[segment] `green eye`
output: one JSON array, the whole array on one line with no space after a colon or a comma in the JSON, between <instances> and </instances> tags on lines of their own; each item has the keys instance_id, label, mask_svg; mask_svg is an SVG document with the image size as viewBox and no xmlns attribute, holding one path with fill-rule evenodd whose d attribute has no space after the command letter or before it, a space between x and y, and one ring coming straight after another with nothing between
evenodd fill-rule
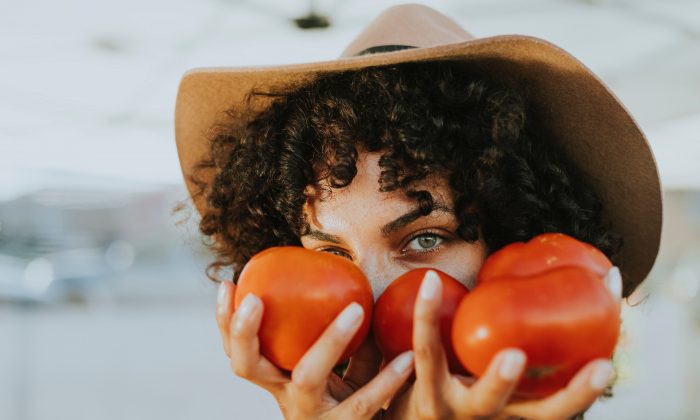
<instances>
[{"instance_id":1,"label":"green eye","mask_svg":"<svg viewBox=\"0 0 700 420\"><path fill-rule=\"evenodd\" d=\"M422 248L427 249L434 247L437 242L438 238L434 235L424 235L417 238L418 242L418 243Z\"/></svg>"},{"instance_id":2,"label":"green eye","mask_svg":"<svg viewBox=\"0 0 700 420\"><path fill-rule=\"evenodd\" d=\"M407 251L417 253L430 252L434 251L444 242L445 238L440 235L434 233L428 232L423 233L418 235L411 239L407 248ZM410 244L416 244L414 246Z\"/></svg>"}]
</instances>

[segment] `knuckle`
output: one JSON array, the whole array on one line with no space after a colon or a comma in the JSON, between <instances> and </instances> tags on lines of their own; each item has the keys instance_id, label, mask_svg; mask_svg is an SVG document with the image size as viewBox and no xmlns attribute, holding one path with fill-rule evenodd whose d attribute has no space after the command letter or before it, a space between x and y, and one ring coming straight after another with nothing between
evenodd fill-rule
<instances>
[{"instance_id":1,"label":"knuckle","mask_svg":"<svg viewBox=\"0 0 700 420\"><path fill-rule=\"evenodd\" d=\"M566 420L567 416L562 415L553 411L544 410L541 412L536 416L535 416L534 420Z\"/></svg>"},{"instance_id":2,"label":"knuckle","mask_svg":"<svg viewBox=\"0 0 700 420\"><path fill-rule=\"evenodd\" d=\"M253 376L253 371L254 371L253 367L246 363L242 363L241 361L236 360L236 358L231 358L231 369L234 374L242 378L247 379L251 379Z\"/></svg>"},{"instance_id":3,"label":"knuckle","mask_svg":"<svg viewBox=\"0 0 700 420\"><path fill-rule=\"evenodd\" d=\"M543 420L566 420L568 417L569 416L558 413L551 413L553 414L543 416L542 419Z\"/></svg>"},{"instance_id":4,"label":"knuckle","mask_svg":"<svg viewBox=\"0 0 700 420\"><path fill-rule=\"evenodd\" d=\"M306 394L312 392L314 387L306 377L306 376L302 374L296 370L292 372L292 380L293 386L297 393Z\"/></svg>"},{"instance_id":5,"label":"knuckle","mask_svg":"<svg viewBox=\"0 0 700 420\"><path fill-rule=\"evenodd\" d=\"M361 418L366 417L370 415L370 407L364 399L360 398L354 398L351 402L350 406L353 418Z\"/></svg>"},{"instance_id":6,"label":"knuckle","mask_svg":"<svg viewBox=\"0 0 700 420\"><path fill-rule=\"evenodd\" d=\"M424 401L419 404L417 408L417 417L422 420L440 419L440 411L436 402L433 398L428 401Z\"/></svg>"},{"instance_id":7,"label":"knuckle","mask_svg":"<svg viewBox=\"0 0 700 420\"><path fill-rule=\"evenodd\" d=\"M500 411L498 407L496 407L492 404L485 402L477 401L473 407L473 413L475 419L484 420L491 419L495 417Z\"/></svg>"},{"instance_id":8,"label":"knuckle","mask_svg":"<svg viewBox=\"0 0 700 420\"><path fill-rule=\"evenodd\" d=\"M435 347L429 343L417 343L414 347L414 353L416 359L431 359L435 358L436 354Z\"/></svg>"},{"instance_id":9,"label":"knuckle","mask_svg":"<svg viewBox=\"0 0 700 420\"><path fill-rule=\"evenodd\" d=\"M423 309L424 310L417 310L415 314L415 318L416 322L426 324L432 324L434 323L436 319L436 315L431 311Z\"/></svg>"},{"instance_id":10,"label":"knuckle","mask_svg":"<svg viewBox=\"0 0 700 420\"><path fill-rule=\"evenodd\" d=\"M239 376L244 379L251 379L253 376L253 370L250 366L242 364L236 363L232 363L231 365L231 369L236 376Z\"/></svg>"}]
</instances>

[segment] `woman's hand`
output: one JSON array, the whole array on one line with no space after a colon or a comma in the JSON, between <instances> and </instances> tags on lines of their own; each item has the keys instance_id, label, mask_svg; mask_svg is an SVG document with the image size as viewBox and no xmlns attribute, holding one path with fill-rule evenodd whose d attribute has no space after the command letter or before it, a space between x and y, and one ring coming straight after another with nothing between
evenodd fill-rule
<instances>
[{"instance_id":1,"label":"woman's hand","mask_svg":"<svg viewBox=\"0 0 700 420\"><path fill-rule=\"evenodd\" d=\"M323 417L329 419L371 419L405 382L413 369L413 355L411 351L399 355L380 372L376 374L379 362L371 350L362 349L351 360L348 371L342 379L331 371L360 325L364 316L362 307L355 303L347 306L305 354L291 373L291 378L260 354L258 335L264 309L260 298L250 294L244 299L235 314L233 308L233 294L235 286L229 282L222 282L219 291L216 316L226 353L229 357L231 368L235 374L267 390L275 397L285 418L290 419L314 419Z\"/></svg>"},{"instance_id":2,"label":"woman's hand","mask_svg":"<svg viewBox=\"0 0 700 420\"><path fill-rule=\"evenodd\" d=\"M570 382L567 387L546 398L535 400L511 401L511 396L526 363L526 355L519 349L505 349L495 356L485 374L477 380L463 376L451 374L448 370L446 359L440 340L438 322L442 291L439 279L432 271L428 271L422 283L415 307L413 339L415 355L416 382L392 402L384 418L399 419L481 419L522 417L530 419L565 419L586 410L602 394L613 374L612 364L606 359L597 359L584 366ZM612 293L620 298L622 284L618 268L612 268L605 280Z\"/></svg>"}]
</instances>

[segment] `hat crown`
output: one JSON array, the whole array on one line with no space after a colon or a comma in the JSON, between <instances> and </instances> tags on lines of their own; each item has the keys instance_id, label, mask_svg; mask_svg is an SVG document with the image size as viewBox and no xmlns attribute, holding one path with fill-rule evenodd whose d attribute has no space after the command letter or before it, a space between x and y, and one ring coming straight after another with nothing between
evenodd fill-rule
<instances>
[{"instance_id":1,"label":"hat crown","mask_svg":"<svg viewBox=\"0 0 700 420\"><path fill-rule=\"evenodd\" d=\"M417 47L429 47L472 40L474 37L453 20L431 8L418 4L404 4L388 8L379 15L350 43L339 57L344 58L363 55L369 52L382 52Z\"/></svg>"}]
</instances>

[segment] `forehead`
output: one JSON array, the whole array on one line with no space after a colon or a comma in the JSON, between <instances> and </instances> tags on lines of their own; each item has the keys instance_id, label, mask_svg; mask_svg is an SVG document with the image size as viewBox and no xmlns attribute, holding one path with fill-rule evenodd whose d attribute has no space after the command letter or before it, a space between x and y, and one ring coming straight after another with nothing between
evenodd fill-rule
<instances>
[{"instance_id":1,"label":"forehead","mask_svg":"<svg viewBox=\"0 0 700 420\"><path fill-rule=\"evenodd\" d=\"M381 153L377 152L370 153L364 152L359 154L356 164L357 174L349 185L343 188L335 189L331 188L325 180L308 190L312 196L309 205L318 213L334 212L345 213L351 213L358 217L366 217L377 218L374 216L381 214L394 214L416 208L416 199L406 197L405 191L398 189L393 191L383 192L379 191L379 180L382 169L378 164ZM435 201L440 201L451 207L452 203L452 196L447 179L443 176L432 175L414 185L414 189L430 191Z\"/></svg>"}]
</instances>

